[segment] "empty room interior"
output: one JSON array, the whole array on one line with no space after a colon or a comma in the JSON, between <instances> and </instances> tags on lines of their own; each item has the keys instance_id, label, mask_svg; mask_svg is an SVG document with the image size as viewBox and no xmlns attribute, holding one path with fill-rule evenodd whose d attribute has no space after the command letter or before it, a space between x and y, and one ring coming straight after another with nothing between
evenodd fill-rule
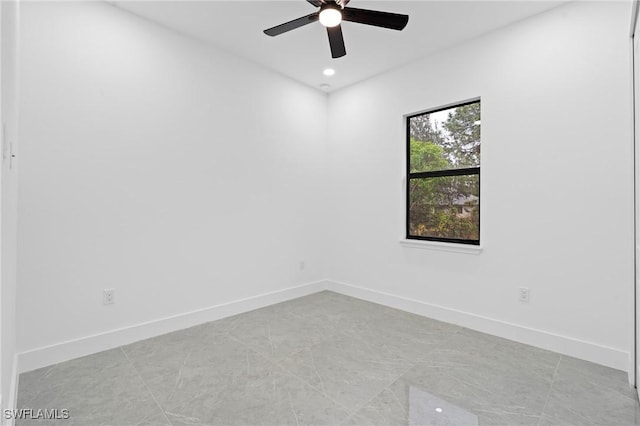
<instances>
[{"instance_id":1,"label":"empty room interior","mask_svg":"<svg viewBox=\"0 0 640 426\"><path fill-rule=\"evenodd\" d=\"M219 1L1 1L1 183L0 398L5 425L639 425L637 335L638 167L640 116L640 48L637 0L585 1L393 1L353 0Z\"/></svg>"}]
</instances>

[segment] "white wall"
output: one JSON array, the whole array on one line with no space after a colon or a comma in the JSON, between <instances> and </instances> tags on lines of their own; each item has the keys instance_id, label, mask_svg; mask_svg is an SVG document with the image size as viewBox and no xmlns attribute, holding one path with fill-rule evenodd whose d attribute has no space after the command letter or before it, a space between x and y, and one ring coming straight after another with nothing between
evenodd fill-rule
<instances>
[{"instance_id":1,"label":"white wall","mask_svg":"<svg viewBox=\"0 0 640 426\"><path fill-rule=\"evenodd\" d=\"M359 294L388 294L430 306L435 315L483 330L627 369L632 344L633 310L633 161L630 125L629 5L625 2L581 2L564 6L335 93L329 96L329 162L333 171L328 205L332 227L328 278L364 289ZM477 97L482 98L482 254L474 255L408 248L399 244L404 224L403 186L405 143L403 115ZM531 303L519 303L517 287L530 287Z\"/></svg>"},{"instance_id":2,"label":"white wall","mask_svg":"<svg viewBox=\"0 0 640 426\"><path fill-rule=\"evenodd\" d=\"M0 231L1 243L0 327L0 390L2 397L2 408L13 407L15 386L12 390L12 382L16 376L14 359L16 351L16 289L17 213L17 158L11 158L11 152L17 153L18 110L17 71L19 8L17 2L3 1L0 5L1 25L1 68L0 97L2 101L0 107L0 118L4 129L0 151L1 187L1 227Z\"/></svg>"},{"instance_id":3,"label":"white wall","mask_svg":"<svg viewBox=\"0 0 640 426\"><path fill-rule=\"evenodd\" d=\"M633 293L633 204L627 4L585 2L565 6L332 94L328 102L322 94L228 54L200 44L102 3L25 3L22 11L19 236L18 351L26 352L130 326L327 278L335 289L384 302L407 300L433 308L422 312L485 331L625 369L631 348ZM472 255L408 248L398 244L403 230L404 114L482 96L482 254ZM103 288L116 288L116 305L103 307L100 300ZM531 288L531 304L523 305L516 300L518 286Z\"/></svg>"},{"instance_id":4,"label":"white wall","mask_svg":"<svg viewBox=\"0 0 640 426\"><path fill-rule=\"evenodd\" d=\"M635 157L635 219L636 223L635 236L635 290L636 288L635 298L636 306L640 306L640 228L636 225L640 223L640 117L640 21L638 18L638 11L640 7L640 1L634 0L632 10L632 20L631 31L633 36L632 41L633 77L633 89L634 91L632 108L634 116L633 125L633 130ZM637 357L639 353L640 343L640 316L636 315L634 335L635 342L634 353ZM640 388L639 384L640 372L640 363L636 363L634 373L636 389L640 397Z\"/></svg>"},{"instance_id":5,"label":"white wall","mask_svg":"<svg viewBox=\"0 0 640 426\"><path fill-rule=\"evenodd\" d=\"M21 153L19 216L19 351L30 350L323 279L323 248L319 242L323 232L317 221L323 204L319 195L326 137L326 95L218 50L206 46L103 3L24 3L21 25ZM102 289L116 288L116 305L102 306ZM305 260L305 271L299 271L300 260Z\"/></svg>"}]
</instances>

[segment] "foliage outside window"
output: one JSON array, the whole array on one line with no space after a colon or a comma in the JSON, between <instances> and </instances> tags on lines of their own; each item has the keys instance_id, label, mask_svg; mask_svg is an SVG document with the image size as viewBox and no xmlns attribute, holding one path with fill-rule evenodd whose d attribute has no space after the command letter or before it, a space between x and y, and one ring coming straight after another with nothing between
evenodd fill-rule
<instances>
[{"instance_id":1,"label":"foliage outside window","mask_svg":"<svg viewBox=\"0 0 640 426\"><path fill-rule=\"evenodd\" d=\"M407 118L407 190L406 235L407 239L415 239L480 245L480 101L475 101L411 116Z\"/></svg>"}]
</instances>

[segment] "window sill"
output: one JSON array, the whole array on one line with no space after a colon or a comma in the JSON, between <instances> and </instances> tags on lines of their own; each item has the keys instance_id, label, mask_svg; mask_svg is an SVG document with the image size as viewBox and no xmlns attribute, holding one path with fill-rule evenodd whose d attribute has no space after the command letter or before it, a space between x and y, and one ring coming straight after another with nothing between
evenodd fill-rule
<instances>
[{"instance_id":1,"label":"window sill","mask_svg":"<svg viewBox=\"0 0 640 426\"><path fill-rule=\"evenodd\" d=\"M478 246L465 244L448 243L433 241L401 239L400 244L406 247L442 251L476 255L480 254L483 250L482 246Z\"/></svg>"}]
</instances>

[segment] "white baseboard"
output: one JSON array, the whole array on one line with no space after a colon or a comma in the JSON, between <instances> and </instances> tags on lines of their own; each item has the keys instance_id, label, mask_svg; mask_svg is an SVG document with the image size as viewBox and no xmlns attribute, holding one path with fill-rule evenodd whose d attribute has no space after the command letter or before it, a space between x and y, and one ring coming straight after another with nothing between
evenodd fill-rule
<instances>
[{"instance_id":1,"label":"white baseboard","mask_svg":"<svg viewBox=\"0 0 640 426\"><path fill-rule=\"evenodd\" d=\"M454 324L485 333L541 348L629 372L630 360L630 354L624 351L569 337L477 315L466 312L432 304L331 280L327 280L326 289L339 293L445 322Z\"/></svg>"},{"instance_id":2,"label":"white baseboard","mask_svg":"<svg viewBox=\"0 0 640 426\"><path fill-rule=\"evenodd\" d=\"M56 344L26 351L18 354L18 373L25 372L132 343L138 341L220 319L318 292L325 289L327 283L323 280L284 289L210 307L186 313L150 321Z\"/></svg>"},{"instance_id":3,"label":"white baseboard","mask_svg":"<svg viewBox=\"0 0 640 426\"><path fill-rule=\"evenodd\" d=\"M322 280L202 309L93 335L23 352L15 356L18 361L13 371L19 373L28 371L128 344L145 339L227 317L325 290L329 290L342 294L468 328L511 340L582 359L628 372L630 367L630 354L624 351L569 337L556 334L424 302L331 280ZM17 390L17 376L12 381L12 392L15 380Z\"/></svg>"}]
</instances>

